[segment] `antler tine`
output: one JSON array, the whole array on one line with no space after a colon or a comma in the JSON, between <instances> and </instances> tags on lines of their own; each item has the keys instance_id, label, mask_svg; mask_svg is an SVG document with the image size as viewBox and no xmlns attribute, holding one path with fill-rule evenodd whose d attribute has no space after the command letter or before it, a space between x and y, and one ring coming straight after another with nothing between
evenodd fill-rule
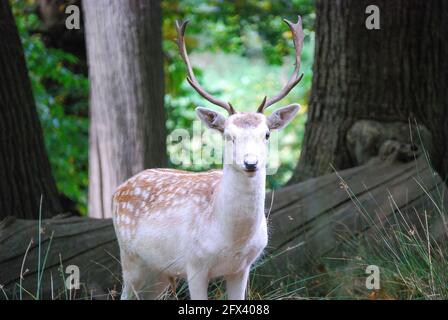
<instances>
[{"instance_id":1,"label":"antler tine","mask_svg":"<svg viewBox=\"0 0 448 320\"><path fill-rule=\"evenodd\" d=\"M267 99L267 97L266 95L263 99L262 103L259 106L257 110L258 113L262 113L265 108L266 103Z\"/></svg>"},{"instance_id":2,"label":"antler tine","mask_svg":"<svg viewBox=\"0 0 448 320\"><path fill-rule=\"evenodd\" d=\"M301 64L301 51L302 51L304 35L302 27L302 20L300 16L298 16L298 22L294 24L285 18L284 21L289 27L292 32L296 58L294 71L291 77L288 82L280 92L275 96L262 103L258 109L257 112L263 113L265 109L284 98L301 80L304 74L299 75L300 68Z\"/></svg>"},{"instance_id":3,"label":"antler tine","mask_svg":"<svg viewBox=\"0 0 448 320\"><path fill-rule=\"evenodd\" d=\"M179 49L180 54L186 66L187 70L187 80L192 87L204 98L212 103L225 109L230 115L235 113L235 111L231 104L218 99L214 97L203 89L197 80L195 76L189 60L188 54L186 49L184 36L187 25L189 21L186 20L182 22L176 21L176 28L178 36L176 41Z\"/></svg>"}]
</instances>

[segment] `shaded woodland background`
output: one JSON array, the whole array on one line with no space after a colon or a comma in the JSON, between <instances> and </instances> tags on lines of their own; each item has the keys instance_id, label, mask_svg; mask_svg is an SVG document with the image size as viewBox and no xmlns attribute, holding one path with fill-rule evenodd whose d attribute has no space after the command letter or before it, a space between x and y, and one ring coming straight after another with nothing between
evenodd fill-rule
<instances>
[{"instance_id":1,"label":"shaded woodland background","mask_svg":"<svg viewBox=\"0 0 448 320\"><path fill-rule=\"evenodd\" d=\"M268 177L271 236L268 254L254 269L250 298L448 298L446 247L447 226L445 205L448 168L447 59L448 50L447 3L441 0L383 1L197 1L70 1L42 0L18 1L0 0L0 153L0 220L0 285L6 286L5 297L50 298L50 285L62 287L61 266L76 264L82 270L84 287L78 298L88 298L88 292L95 291L94 298L116 298L121 287L117 246L111 222L109 218L111 194L119 183L145 168L167 166L195 170L210 169L202 163L175 165L168 155L175 150L166 137L177 128L192 130L195 105L210 106L190 88L185 79L185 70L175 46L174 20L189 18L190 25L187 43L202 83L217 95L233 102L239 111L253 111L264 96L278 91L293 69L293 44L282 18L293 20L301 14L306 38L302 58L303 81L278 106L298 101L303 107L301 115L283 132L279 140L281 165L277 174ZM381 290L367 291L363 286L365 265L380 264L386 284ZM65 7L71 3L83 8L81 30L65 29ZM381 30L365 29L366 6L376 4L381 11ZM211 289L217 298L221 298L218 284ZM50 253L42 265L41 252ZM28 271L23 274L24 255ZM63 289L57 298L66 298Z\"/></svg>"}]
</instances>

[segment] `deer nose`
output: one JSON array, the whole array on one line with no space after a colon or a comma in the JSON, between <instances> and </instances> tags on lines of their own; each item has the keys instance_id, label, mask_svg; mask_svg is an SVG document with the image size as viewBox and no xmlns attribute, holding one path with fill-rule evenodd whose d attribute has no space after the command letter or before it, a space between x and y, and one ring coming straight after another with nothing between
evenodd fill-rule
<instances>
[{"instance_id":1,"label":"deer nose","mask_svg":"<svg viewBox=\"0 0 448 320\"><path fill-rule=\"evenodd\" d=\"M257 169L258 159L253 155L252 155L249 154L244 156L244 165L247 171L248 170L255 170Z\"/></svg>"}]
</instances>

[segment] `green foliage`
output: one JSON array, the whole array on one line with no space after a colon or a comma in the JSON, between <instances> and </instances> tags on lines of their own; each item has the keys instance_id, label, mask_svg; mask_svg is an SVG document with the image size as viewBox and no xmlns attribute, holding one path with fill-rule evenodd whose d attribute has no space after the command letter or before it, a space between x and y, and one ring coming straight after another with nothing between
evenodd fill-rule
<instances>
[{"instance_id":1,"label":"green foliage","mask_svg":"<svg viewBox=\"0 0 448 320\"><path fill-rule=\"evenodd\" d=\"M314 3L310 0L281 0L271 1L249 0L229 1L211 0L207 1L195 0L185 0L181 1L164 1L164 33L174 38L174 19L187 19L191 21L188 31L193 34L206 33L207 37L200 42L199 49L203 51L222 51L230 53L236 53L243 56L251 55L251 43L254 33L258 34L264 42L262 50L270 63L281 64L284 56L290 53L289 43L290 35L281 19L285 18L295 22L299 13L302 17L304 28L308 34L311 29L314 19Z\"/></svg>"},{"instance_id":2,"label":"green foliage","mask_svg":"<svg viewBox=\"0 0 448 320\"><path fill-rule=\"evenodd\" d=\"M268 176L268 188L277 188L286 182L290 177L298 159L303 138L305 118L311 84L314 41L312 26L314 19L314 7L310 0L286 1L211 1L187 0L179 2L167 1L163 2L164 15L163 30L165 37L163 45L167 60L165 67L167 89L165 102L168 115L167 127L169 132L179 129L187 129L192 136L193 123L196 119L194 108L200 105L217 109L197 94L189 85L185 79L185 68L180 58L174 41L176 37L174 25L176 19L189 19L190 23L187 30L186 43L195 71L204 87L218 97L226 101L231 101L238 111L253 111L261 101L264 95L271 96L278 92L293 70L294 48L290 31L281 18L286 18L296 22L298 13L302 16L305 35L305 41L302 57L302 71L305 75L300 84L282 101L272 108L298 101L302 106L301 114L285 129L279 133L279 156L281 164L276 175ZM191 170L206 170L221 165L208 165L200 163L195 165L188 164L171 166ZM200 153L200 145L192 146L192 153ZM168 145L168 154L174 152L175 147Z\"/></svg>"},{"instance_id":3,"label":"green foliage","mask_svg":"<svg viewBox=\"0 0 448 320\"><path fill-rule=\"evenodd\" d=\"M87 203L87 196L88 176L87 172L88 150L88 120L85 115L88 103L88 81L86 77L71 71L69 67L77 63L78 58L60 50L46 47L39 34L32 34L31 31L39 28L41 22L35 13L35 5L34 1L25 2L21 1L12 1L13 11L22 42L37 107L44 133L45 143L59 191L77 203L77 209L82 213L86 213Z\"/></svg>"}]
</instances>

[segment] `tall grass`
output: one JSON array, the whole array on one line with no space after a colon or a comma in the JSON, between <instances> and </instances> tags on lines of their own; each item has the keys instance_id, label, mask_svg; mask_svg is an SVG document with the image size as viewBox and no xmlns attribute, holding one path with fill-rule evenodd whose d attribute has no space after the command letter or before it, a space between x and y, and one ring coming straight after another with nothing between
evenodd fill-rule
<instances>
[{"instance_id":1,"label":"tall grass","mask_svg":"<svg viewBox=\"0 0 448 320\"><path fill-rule=\"evenodd\" d=\"M415 208L411 211L404 212L400 209L389 191L389 204L393 213L389 219L382 221L375 212L368 212L341 176L337 173L344 188L357 209L370 228L366 234L347 243L351 253L351 257L345 259L349 269L353 266L353 272L349 273L352 278L351 285L344 286L345 292L354 298L411 299L448 299L448 246L446 242L448 233L447 214L444 204L446 191L444 190L445 186L437 184L436 191L430 192L422 182L420 172L417 167L417 176L412 178L424 195L425 199L430 206ZM381 289L376 291L360 290L362 281L366 276L365 272L366 265L377 265L380 269ZM424 157L427 165L431 168L431 164L427 153L425 149L420 156ZM430 169L434 173L433 178L439 179L435 173ZM435 232L435 227L439 227L439 232ZM357 288L352 284L358 284Z\"/></svg>"},{"instance_id":2,"label":"tall grass","mask_svg":"<svg viewBox=\"0 0 448 320\"><path fill-rule=\"evenodd\" d=\"M1 289L5 299L16 299L23 300L27 299L38 300L42 300L42 287L47 260L49 256L54 235L54 231L50 234L48 245L43 256L42 253L43 250L42 245L42 235L45 232L42 226L42 204L43 198L41 195L39 210L38 226L37 231L37 263L36 286L36 291L32 292L24 287L23 282L29 269L26 268L26 261L30 250L35 242L34 238L31 238L25 251L22 261L19 279L19 283L15 283L18 290L18 297L14 294L11 298L2 286ZM51 274L51 284L52 300L57 298L54 294L53 279ZM65 283L62 262L60 268L62 271L63 283ZM65 286L64 288L66 292Z\"/></svg>"}]
</instances>

